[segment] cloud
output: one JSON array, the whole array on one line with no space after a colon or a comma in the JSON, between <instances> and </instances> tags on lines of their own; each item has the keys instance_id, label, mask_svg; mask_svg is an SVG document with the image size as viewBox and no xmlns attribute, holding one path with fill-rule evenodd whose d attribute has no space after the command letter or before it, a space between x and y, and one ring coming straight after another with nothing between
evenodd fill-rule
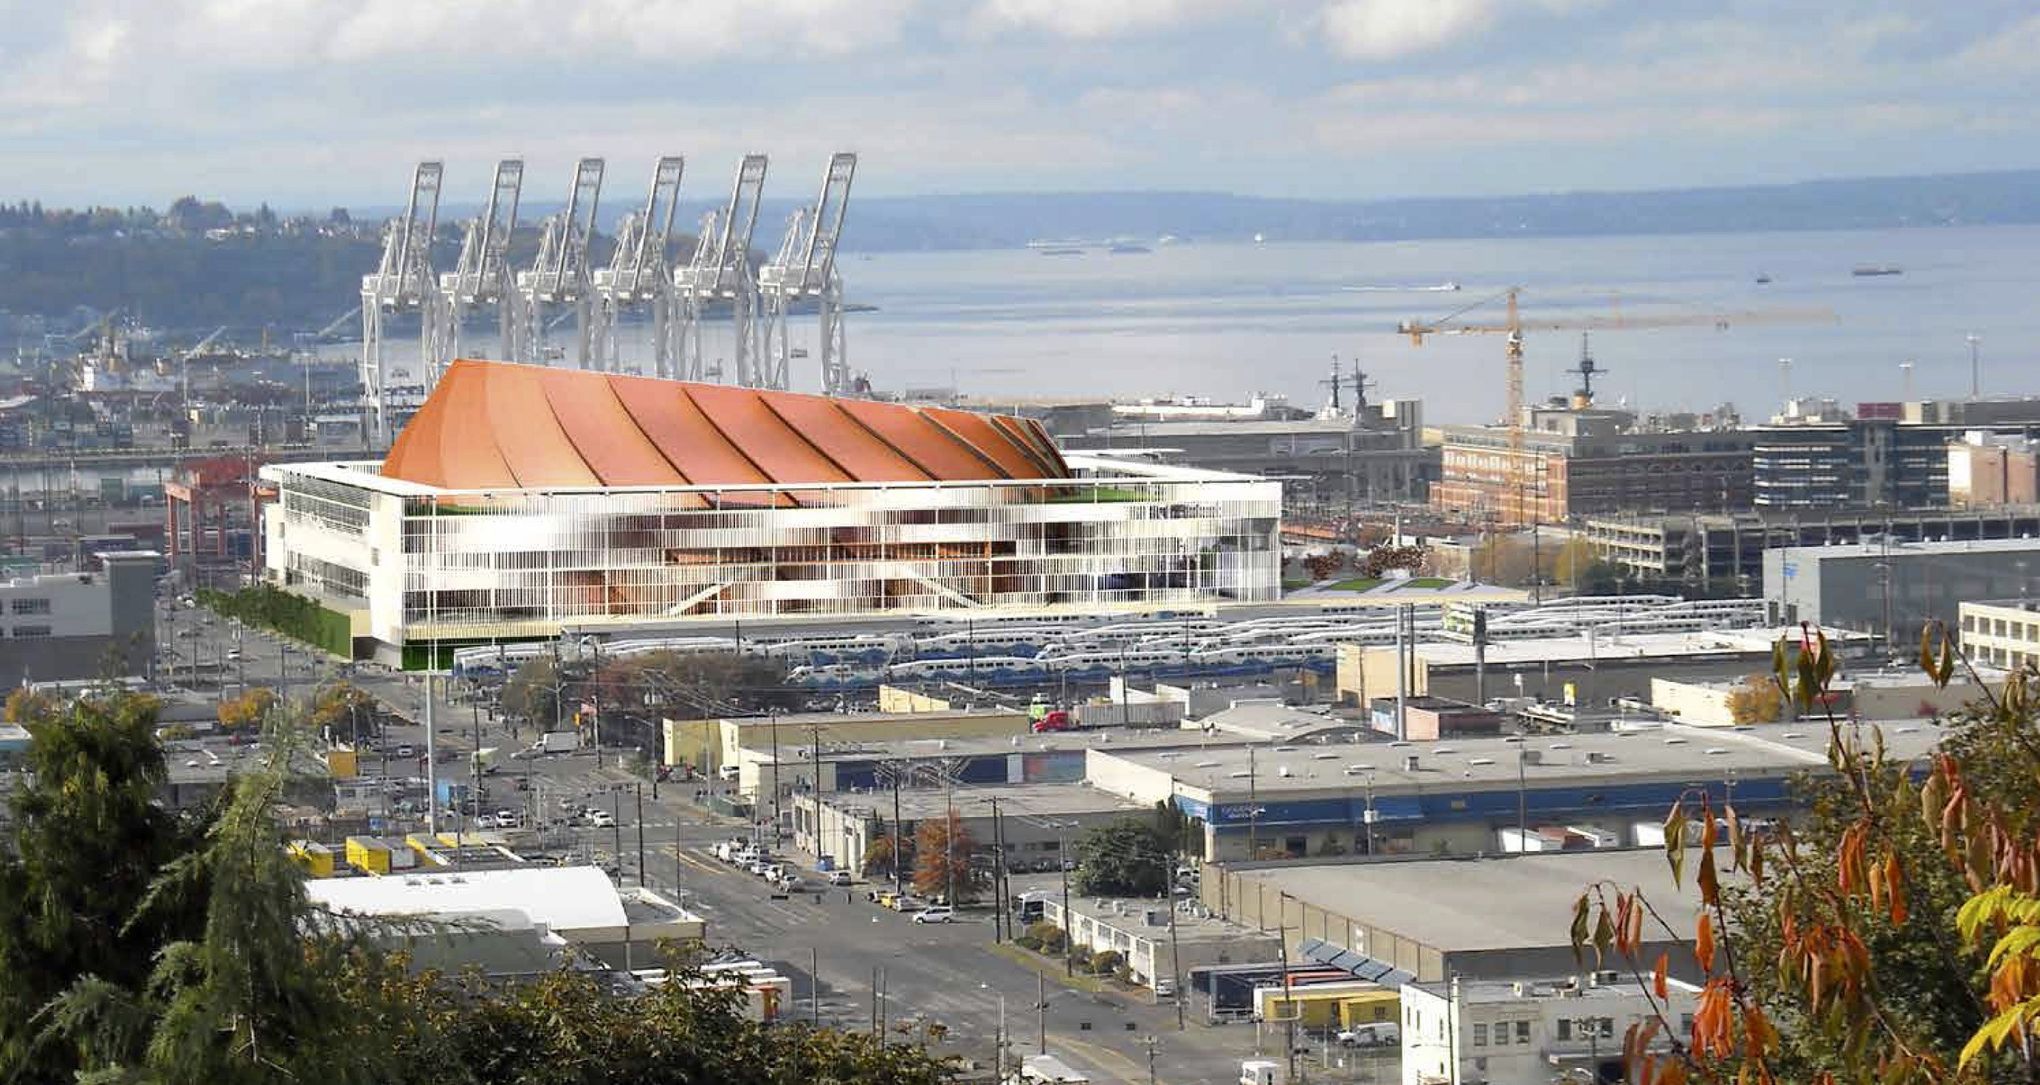
<instances>
[{"instance_id":1,"label":"cloud","mask_svg":"<svg viewBox=\"0 0 2040 1085\"><path fill-rule=\"evenodd\" d=\"M1095 40L1169 29L1205 19L1243 5L1236 0L984 0L971 21L980 30L1019 29L1039 31L1070 39Z\"/></svg>"},{"instance_id":2,"label":"cloud","mask_svg":"<svg viewBox=\"0 0 2040 1085\"><path fill-rule=\"evenodd\" d=\"M1496 15L1490 0L1336 0L1321 11L1318 22L1325 39L1336 53L1350 58L1384 60L1426 52L1486 30Z\"/></svg>"}]
</instances>

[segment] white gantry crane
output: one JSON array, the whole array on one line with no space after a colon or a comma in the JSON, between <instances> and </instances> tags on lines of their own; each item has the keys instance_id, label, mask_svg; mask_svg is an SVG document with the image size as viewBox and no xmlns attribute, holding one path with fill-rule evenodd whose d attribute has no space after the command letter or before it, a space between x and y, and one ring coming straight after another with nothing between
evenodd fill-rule
<instances>
[{"instance_id":1,"label":"white gantry crane","mask_svg":"<svg viewBox=\"0 0 2040 1085\"><path fill-rule=\"evenodd\" d=\"M761 364L755 310L757 287L748 255L767 167L767 156L753 153L742 158L726 207L706 214L692 259L674 272L675 315L671 353L680 379L719 381L731 376L737 384L755 387L784 387L768 384ZM702 327L710 307L729 304L734 338L730 370L705 363L702 347Z\"/></svg>"},{"instance_id":2,"label":"white gantry crane","mask_svg":"<svg viewBox=\"0 0 2040 1085\"><path fill-rule=\"evenodd\" d=\"M614 372L621 368L615 337L618 320L631 310L650 309L655 374L661 377L673 377L673 346L670 328L675 307L674 278L668 255L685 163L680 156L664 156L657 159L644 208L628 213L618 226L615 251L608 267L595 269L593 277L593 305L594 327L590 337L594 353L593 368Z\"/></svg>"},{"instance_id":3,"label":"white gantry crane","mask_svg":"<svg viewBox=\"0 0 2040 1085\"><path fill-rule=\"evenodd\" d=\"M491 307L498 309L499 357L515 360L529 355L517 342L522 331L515 275L508 261L509 246L516 226L524 167L522 159L505 159L498 163L489 197L480 216L466 222L456 269L440 277L442 333L439 338L440 352L426 379L433 385L449 363L461 354L460 336L468 314L475 309Z\"/></svg>"},{"instance_id":4,"label":"white gantry crane","mask_svg":"<svg viewBox=\"0 0 2040 1085\"><path fill-rule=\"evenodd\" d=\"M789 310L811 298L816 305L821 386L824 394L839 395L851 390L843 315L842 281L834 263L857 161L853 153L837 153L829 159L815 203L797 209L789 219L787 233L775 258L759 270L758 283L763 313L763 363L769 387L789 388L791 359L803 353L790 345L788 334Z\"/></svg>"},{"instance_id":5,"label":"white gantry crane","mask_svg":"<svg viewBox=\"0 0 2040 1085\"><path fill-rule=\"evenodd\" d=\"M594 231L605 162L599 157L578 160L565 208L544 220L539 249L532 269L517 274L517 290L521 307L518 347L527 353L512 360L548 362L566 361L566 352L545 347L545 333L555 322L551 310L563 306L576 321L577 345L571 360L576 368L590 367L592 286L589 250Z\"/></svg>"},{"instance_id":6,"label":"white gantry crane","mask_svg":"<svg viewBox=\"0 0 2040 1085\"><path fill-rule=\"evenodd\" d=\"M436 231L442 172L441 162L427 160L416 167L404 215L383 225L383 250L377 270L361 279L363 346L361 373L365 412L364 435L372 448L386 447L390 437L391 393L411 386L420 388L440 349L436 340L444 325L437 312L440 298L429 251ZM401 314L415 314L419 317L421 351L415 369L390 367L385 356L385 318Z\"/></svg>"}]
</instances>

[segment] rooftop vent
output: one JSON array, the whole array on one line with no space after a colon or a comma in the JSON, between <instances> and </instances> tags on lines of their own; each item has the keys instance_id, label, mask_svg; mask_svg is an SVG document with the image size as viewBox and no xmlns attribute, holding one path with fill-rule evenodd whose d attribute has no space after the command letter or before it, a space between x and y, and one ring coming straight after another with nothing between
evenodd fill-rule
<instances>
[{"instance_id":1,"label":"rooftop vent","mask_svg":"<svg viewBox=\"0 0 2040 1085\"><path fill-rule=\"evenodd\" d=\"M1404 770L1410 772L1415 772L1420 770L1420 756L1413 754L1404 757Z\"/></svg>"}]
</instances>

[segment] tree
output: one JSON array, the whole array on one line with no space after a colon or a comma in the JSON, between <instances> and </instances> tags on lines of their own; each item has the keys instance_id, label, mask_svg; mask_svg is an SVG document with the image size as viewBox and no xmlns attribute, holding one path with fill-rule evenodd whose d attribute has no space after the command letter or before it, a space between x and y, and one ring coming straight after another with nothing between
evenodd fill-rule
<instances>
[{"instance_id":1,"label":"tree","mask_svg":"<svg viewBox=\"0 0 2040 1085\"><path fill-rule=\"evenodd\" d=\"M862 868L867 873L879 873L890 878L895 872L894 836L888 832L879 832L869 840L862 858Z\"/></svg>"},{"instance_id":2,"label":"tree","mask_svg":"<svg viewBox=\"0 0 2040 1085\"><path fill-rule=\"evenodd\" d=\"M12 797L12 834L0 854L0 1081L52 1081L68 1079L81 1069L79 1051L72 1045L37 1040L46 1022L36 1015L80 977L93 977L103 989L135 993L147 982L158 945L196 932L200 913L193 903L202 887L189 883L166 890L152 889L163 869L197 842L202 825L172 815L155 803L168 771L154 734L154 700L119 694L57 706L44 699L9 699L9 711L31 734L25 783Z\"/></svg>"},{"instance_id":3,"label":"tree","mask_svg":"<svg viewBox=\"0 0 2040 1085\"><path fill-rule=\"evenodd\" d=\"M1305 569L1313 581L1322 581L1330 579L1346 566L1346 558L1343 552L1336 550L1327 552L1308 554L1302 560Z\"/></svg>"},{"instance_id":4,"label":"tree","mask_svg":"<svg viewBox=\"0 0 2040 1085\"><path fill-rule=\"evenodd\" d=\"M374 733L377 717L377 701L372 695L348 682L341 681L322 687L311 701L309 721L316 733L347 736L351 742L366 728L370 735Z\"/></svg>"},{"instance_id":5,"label":"tree","mask_svg":"<svg viewBox=\"0 0 2040 1085\"><path fill-rule=\"evenodd\" d=\"M1127 817L1090 830L1077 843L1078 864L1073 885L1079 894L1130 897L1156 896L1166 892L1169 878L1168 850L1162 835L1152 819Z\"/></svg>"},{"instance_id":6,"label":"tree","mask_svg":"<svg viewBox=\"0 0 2040 1085\"><path fill-rule=\"evenodd\" d=\"M1804 785L1812 812L1801 824L1752 825L1704 794L1676 803L1666 823L1666 856L1676 881L1698 894L1702 910L1690 940L1706 978L1689 1029L1665 1052L1653 1039L1675 1030L1663 1017L1645 1021L1624 1043L1628 1062L1658 1082L2001 1082L2034 1080L2029 1022L2040 1020L2040 859L2033 832L2040 821L2040 738L2030 669L2015 672L1999 696L1978 682L1985 699L1952 718L1940 748L1921 765L1888 758L1879 732L1860 733L1835 716L1829 694L1836 663L1824 636L1808 631L1797 646L1780 643L1774 653L1773 682L1802 718L1826 722L1831 772ZM1577 950L1630 967L1648 994L1662 996L1666 963L1639 958L1646 927L1652 940L1685 939L1640 892L1604 884L1591 887L1575 905L1572 934ZM1931 625L1921 646L1921 667L1942 687L1955 677L1958 655L1943 631Z\"/></svg>"},{"instance_id":7,"label":"tree","mask_svg":"<svg viewBox=\"0 0 2040 1085\"><path fill-rule=\"evenodd\" d=\"M1763 674L1754 674L1747 677L1729 693L1727 701L1732 721L1737 725L1774 722L1783 718L1784 700L1783 694L1771 677Z\"/></svg>"},{"instance_id":8,"label":"tree","mask_svg":"<svg viewBox=\"0 0 2040 1085\"><path fill-rule=\"evenodd\" d=\"M1591 546L1584 537L1573 536L1558 544L1554 549L1548 565L1548 574L1556 583L1577 588L1588 571L1596 562Z\"/></svg>"},{"instance_id":9,"label":"tree","mask_svg":"<svg viewBox=\"0 0 2040 1085\"><path fill-rule=\"evenodd\" d=\"M1429 560L1429 551L1425 547L1413 545L1400 546L1380 546L1368 552L1362 568L1365 576L1372 578L1383 578L1390 570L1403 570L1413 574L1424 568Z\"/></svg>"},{"instance_id":10,"label":"tree","mask_svg":"<svg viewBox=\"0 0 2040 1085\"><path fill-rule=\"evenodd\" d=\"M277 704L277 695L266 687L252 687L236 698L221 701L217 707L217 717L221 728L231 731L259 730Z\"/></svg>"},{"instance_id":11,"label":"tree","mask_svg":"<svg viewBox=\"0 0 2040 1085\"><path fill-rule=\"evenodd\" d=\"M913 879L914 890L924 896L945 895L953 906L975 899L977 888L970 862L976 844L953 810L942 818L921 821L916 828Z\"/></svg>"}]
</instances>

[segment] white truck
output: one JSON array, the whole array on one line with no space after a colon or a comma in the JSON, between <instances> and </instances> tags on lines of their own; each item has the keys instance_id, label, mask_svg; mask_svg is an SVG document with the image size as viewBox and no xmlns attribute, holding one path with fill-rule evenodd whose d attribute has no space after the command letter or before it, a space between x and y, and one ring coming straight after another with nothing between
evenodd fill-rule
<instances>
[{"instance_id":1,"label":"white truck","mask_svg":"<svg viewBox=\"0 0 2040 1085\"><path fill-rule=\"evenodd\" d=\"M557 753L574 751L580 747L580 735L574 731L549 731L543 733L532 748L543 753Z\"/></svg>"}]
</instances>

